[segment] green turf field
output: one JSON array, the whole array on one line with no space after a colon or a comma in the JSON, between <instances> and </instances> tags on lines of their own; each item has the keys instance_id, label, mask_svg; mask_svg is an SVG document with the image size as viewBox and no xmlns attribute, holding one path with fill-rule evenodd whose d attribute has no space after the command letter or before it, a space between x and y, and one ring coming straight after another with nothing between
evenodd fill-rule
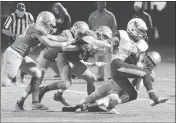
<instances>
[{"instance_id":1,"label":"green turf field","mask_svg":"<svg viewBox=\"0 0 176 123\"><path fill-rule=\"evenodd\" d=\"M155 70L156 74L156 80L153 84L157 95L160 95L165 97L169 97L169 101L167 103L158 105L156 107L152 107L149 105L148 96L144 87L140 91L139 89L138 99L132 102L116 106L116 110L120 113L119 115L104 113L106 112L98 112L94 113L90 112L85 112L67 113L60 111L63 105L53 100L53 95L55 91L50 92L46 94L42 101L42 103L51 108L47 111L31 111L31 97L30 95L26 101L25 106L26 112L15 112L14 110L15 104L17 100L21 95L24 90L26 85L29 83L30 77L26 76L27 80L25 84L20 84L20 86L16 86L6 87L1 88L1 122L167 122L172 123L170 122L175 122L175 51L175 47L168 47L162 46L164 47L154 47L149 50L155 50L161 53L162 59L162 64ZM86 85L85 81L81 80L74 80L72 87L64 93L64 97L72 103L73 105L77 103L86 96ZM52 77L56 74L50 69L46 72L46 77L44 80L42 85L45 85L61 79ZM96 88L100 86L100 85L104 83L96 83ZM35 59L38 55L34 54L31 56ZM96 73L96 69L90 69L95 73ZM1 56L2 59L2 53ZM18 76L19 78L19 73Z\"/></svg>"}]
</instances>

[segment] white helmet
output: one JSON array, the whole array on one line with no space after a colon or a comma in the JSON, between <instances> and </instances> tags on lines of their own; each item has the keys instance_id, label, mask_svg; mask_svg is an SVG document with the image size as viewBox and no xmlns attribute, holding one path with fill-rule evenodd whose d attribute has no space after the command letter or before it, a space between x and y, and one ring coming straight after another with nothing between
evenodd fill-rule
<instances>
[{"instance_id":1,"label":"white helmet","mask_svg":"<svg viewBox=\"0 0 176 123\"><path fill-rule=\"evenodd\" d=\"M53 31L53 27L56 26L56 20L54 15L50 12L46 11L43 11L39 13L37 17L36 22L38 24L42 24L42 26L43 26L47 29L48 33L54 32Z\"/></svg>"},{"instance_id":2,"label":"white helmet","mask_svg":"<svg viewBox=\"0 0 176 123\"><path fill-rule=\"evenodd\" d=\"M107 26L100 26L95 32L96 34L98 39L102 40L106 40L112 38L112 30Z\"/></svg>"},{"instance_id":3,"label":"white helmet","mask_svg":"<svg viewBox=\"0 0 176 123\"><path fill-rule=\"evenodd\" d=\"M72 34L73 32L74 36L76 39L84 35L85 31L89 30L89 27L86 22L82 21L78 21L76 22L75 22L71 28Z\"/></svg>"},{"instance_id":4,"label":"white helmet","mask_svg":"<svg viewBox=\"0 0 176 123\"><path fill-rule=\"evenodd\" d=\"M151 51L153 52L150 52L146 55L144 57L142 61L142 62L144 66L144 68L149 69L151 71L158 66L161 62L161 57L159 53L155 51Z\"/></svg>"},{"instance_id":5,"label":"white helmet","mask_svg":"<svg viewBox=\"0 0 176 123\"><path fill-rule=\"evenodd\" d=\"M130 20L127 25L127 32L130 33L131 36L138 40L145 39L147 35L147 28L146 24L142 19L138 18L134 18Z\"/></svg>"}]
</instances>

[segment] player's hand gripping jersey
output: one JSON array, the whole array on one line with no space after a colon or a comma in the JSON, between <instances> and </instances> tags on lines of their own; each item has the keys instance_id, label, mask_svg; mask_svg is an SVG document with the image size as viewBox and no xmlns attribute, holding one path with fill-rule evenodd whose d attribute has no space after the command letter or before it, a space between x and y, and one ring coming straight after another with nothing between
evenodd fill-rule
<instances>
[{"instance_id":1,"label":"player's hand gripping jersey","mask_svg":"<svg viewBox=\"0 0 176 123\"><path fill-rule=\"evenodd\" d=\"M34 23L34 24L29 25L26 29L24 33L16 38L15 42L11 45L11 48L18 52L18 53L24 57L25 56L29 53L31 48L33 48L39 44L41 42L37 40L37 36L36 38L33 34L35 34L35 33L42 36L47 35L47 30L43 27L38 24Z\"/></svg>"},{"instance_id":2,"label":"player's hand gripping jersey","mask_svg":"<svg viewBox=\"0 0 176 123\"><path fill-rule=\"evenodd\" d=\"M139 40L137 43L133 41L133 40L130 36L128 32L123 30L119 30L117 34L114 36L117 36L119 39L119 44L117 48L116 48L111 60L113 61L115 59L120 59L124 61L131 55L134 54L139 54L146 51L148 48L148 47L147 43L143 40Z\"/></svg>"}]
</instances>

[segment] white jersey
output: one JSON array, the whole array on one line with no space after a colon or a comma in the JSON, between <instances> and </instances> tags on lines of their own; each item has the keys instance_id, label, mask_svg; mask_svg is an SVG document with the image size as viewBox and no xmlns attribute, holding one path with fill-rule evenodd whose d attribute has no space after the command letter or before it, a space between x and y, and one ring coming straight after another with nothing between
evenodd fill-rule
<instances>
[{"instance_id":1,"label":"white jersey","mask_svg":"<svg viewBox=\"0 0 176 123\"><path fill-rule=\"evenodd\" d=\"M141 40L136 43L132 40L127 31L123 30L119 30L120 36L120 40L119 45L117 49L117 52L113 55L112 56L111 61L113 61L115 59L120 59L124 61L126 59L132 54L136 54L140 52L145 52L148 48L148 47L147 43L143 40Z\"/></svg>"}]
</instances>

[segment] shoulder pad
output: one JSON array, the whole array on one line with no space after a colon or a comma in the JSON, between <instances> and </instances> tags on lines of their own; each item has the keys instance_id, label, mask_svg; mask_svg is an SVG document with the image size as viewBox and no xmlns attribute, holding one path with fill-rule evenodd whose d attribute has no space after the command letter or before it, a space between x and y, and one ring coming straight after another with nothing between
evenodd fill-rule
<instances>
[{"instance_id":1,"label":"shoulder pad","mask_svg":"<svg viewBox=\"0 0 176 123\"><path fill-rule=\"evenodd\" d=\"M148 45L145 40L140 40L137 45L138 51L140 52L144 52L148 49Z\"/></svg>"},{"instance_id":2,"label":"shoulder pad","mask_svg":"<svg viewBox=\"0 0 176 123\"><path fill-rule=\"evenodd\" d=\"M47 34L47 30L43 27L37 24L35 24L33 25L34 31L37 31L35 32L41 35L44 36L48 35Z\"/></svg>"}]
</instances>

